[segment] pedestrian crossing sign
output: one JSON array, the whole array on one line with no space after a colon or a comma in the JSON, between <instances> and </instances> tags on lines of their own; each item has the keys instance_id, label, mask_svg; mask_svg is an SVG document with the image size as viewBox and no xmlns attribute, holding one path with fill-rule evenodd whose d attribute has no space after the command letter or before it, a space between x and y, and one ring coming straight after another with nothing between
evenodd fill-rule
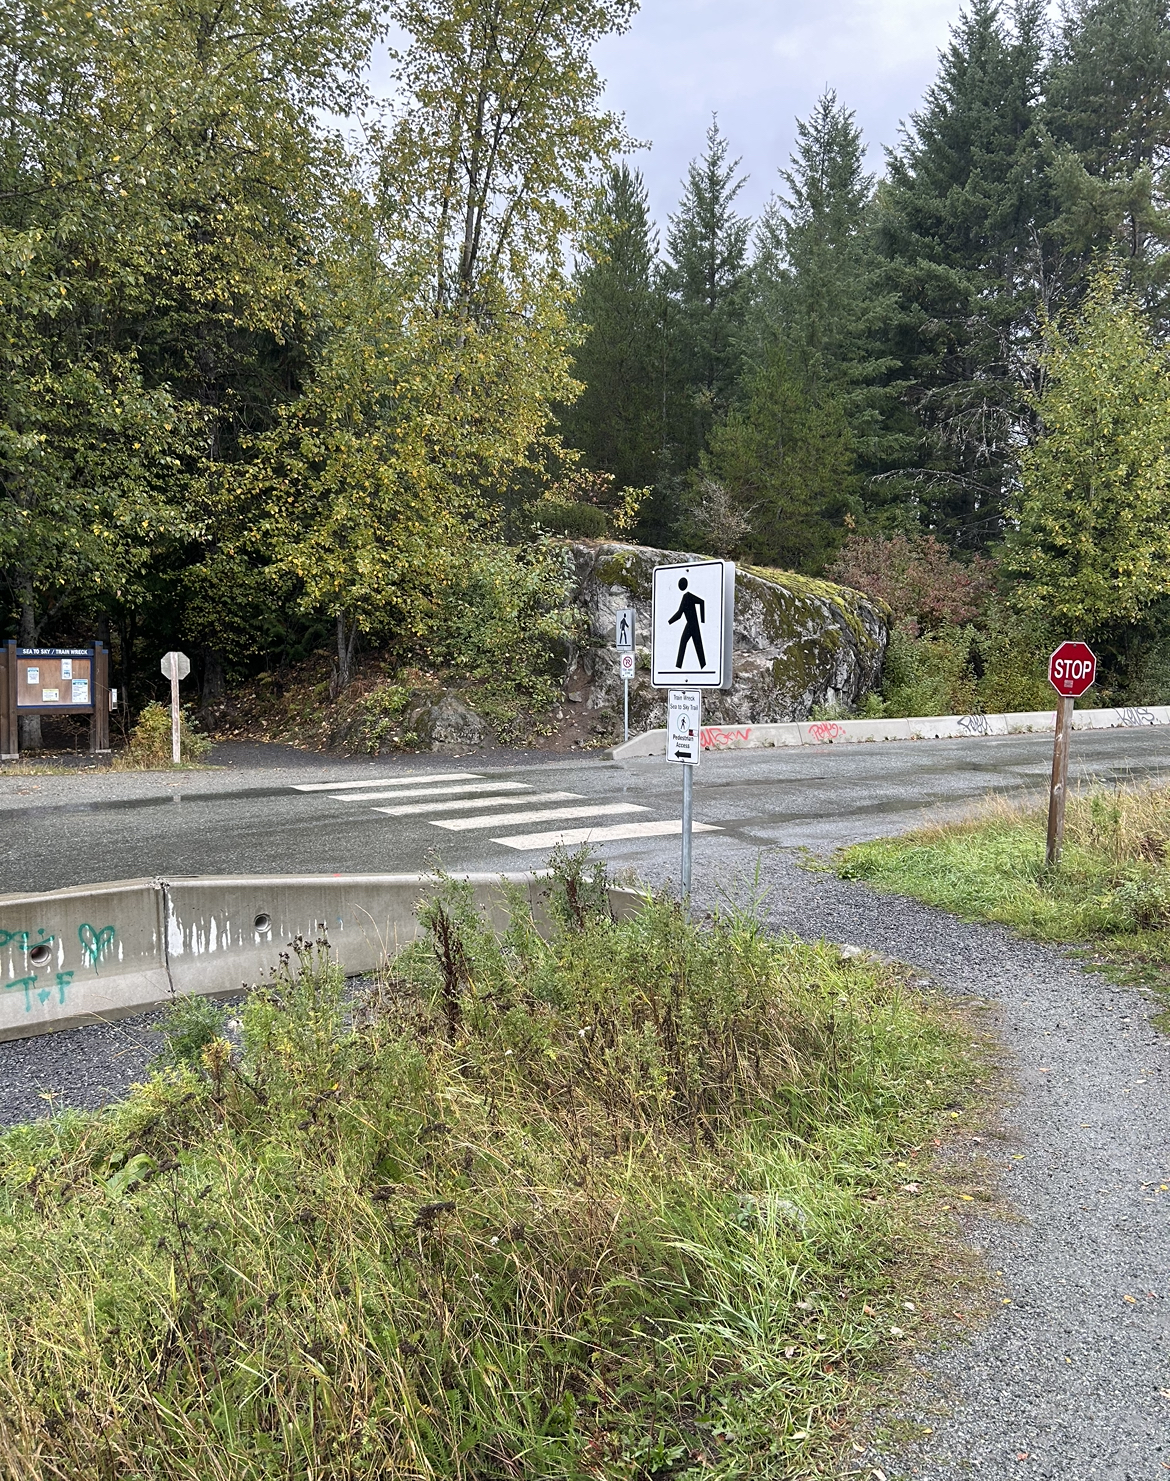
<instances>
[{"instance_id":1,"label":"pedestrian crossing sign","mask_svg":"<svg viewBox=\"0 0 1170 1481\"><path fill-rule=\"evenodd\" d=\"M732 642L734 619L735 565L731 562L717 560L660 566L653 571L652 606L652 685L662 688L729 688L732 680Z\"/></svg>"}]
</instances>

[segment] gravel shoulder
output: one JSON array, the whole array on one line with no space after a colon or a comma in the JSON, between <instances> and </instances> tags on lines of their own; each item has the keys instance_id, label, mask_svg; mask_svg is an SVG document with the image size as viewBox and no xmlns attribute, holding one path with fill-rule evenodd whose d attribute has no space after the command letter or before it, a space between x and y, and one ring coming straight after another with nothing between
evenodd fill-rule
<instances>
[{"instance_id":1,"label":"gravel shoulder","mask_svg":"<svg viewBox=\"0 0 1170 1481\"><path fill-rule=\"evenodd\" d=\"M1015 1218L978 1220L969 1233L1002 1290L989 1323L974 1339L942 1351L915 1354L916 1378L894 1417L932 1432L902 1454L874 1453L856 1474L930 1478L1027 1476L1063 1481L1147 1481L1170 1474L1170 1041L1149 1022L1161 1006L1082 969L1057 950L1020 940L1000 928L963 923L939 910L800 868L791 856L776 852L763 857L761 883L770 889L763 911L773 928L848 942L910 962L959 996L975 994L989 1002L1017 1093L1003 1120L1009 1139L989 1144L990 1171Z\"/></svg>"},{"instance_id":2,"label":"gravel shoulder","mask_svg":"<svg viewBox=\"0 0 1170 1481\"><path fill-rule=\"evenodd\" d=\"M915 1376L894 1417L931 1432L899 1455L877 1450L853 1474L929 1478L1027 1476L1062 1481L1149 1481L1170 1474L1170 1041L1150 1024L1158 1005L1081 968L1057 950L1018 940L1000 928L963 923L933 908L803 869L791 854L770 849L761 855L759 885L769 890L762 911L773 929L849 942L911 963L963 998L977 995L989 1003L1017 1093L1003 1119L1008 1139L989 1144L990 1172L1014 1217L977 1219L968 1232L1003 1291L983 1332L946 1350L914 1353ZM44 1115L49 1105L98 1107L140 1075L159 1042L150 1014L88 1029L0 1044L0 1125ZM706 880L696 902L710 907L744 895L749 880L726 873Z\"/></svg>"}]
</instances>

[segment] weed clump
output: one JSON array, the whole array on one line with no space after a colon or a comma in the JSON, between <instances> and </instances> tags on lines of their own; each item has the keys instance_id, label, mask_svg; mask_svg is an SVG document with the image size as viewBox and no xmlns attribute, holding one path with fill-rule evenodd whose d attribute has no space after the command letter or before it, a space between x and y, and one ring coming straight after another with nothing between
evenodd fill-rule
<instances>
[{"instance_id":1,"label":"weed clump","mask_svg":"<svg viewBox=\"0 0 1170 1481\"><path fill-rule=\"evenodd\" d=\"M128 739L126 750L116 758L120 768L158 769L173 765L172 726L170 707L152 700L143 708ZM180 713L180 760L190 763L204 760L211 748L211 741L194 728L189 711L184 708Z\"/></svg>"},{"instance_id":2,"label":"weed clump","mask_svg":"<svg viewBox=\"0 0 1170 1481\"><path fill-rule=\"evenodd\" d=\"M504 929L493 929L465 886L450 881L422 910L425 934L355 995L323 942L298 942L279 972L240 1007L241 1045L232 1047L212 1013L185 1005L168 1031L168 1054L150 1079L105 1114L74 1114L10 1131L0 1143L0 1450L9 1477L180 1478L631 1478L803 1474L828 1448L854 1376L882 1350L907 1223L897 1209L898 1159L924 1135L970 1071L961 1036L888 970L766 933L748 916L697 924L663 896L622 921L612 918L604 872L562 856L543 911L513 888Z\"/></svg>"}]
</instances>

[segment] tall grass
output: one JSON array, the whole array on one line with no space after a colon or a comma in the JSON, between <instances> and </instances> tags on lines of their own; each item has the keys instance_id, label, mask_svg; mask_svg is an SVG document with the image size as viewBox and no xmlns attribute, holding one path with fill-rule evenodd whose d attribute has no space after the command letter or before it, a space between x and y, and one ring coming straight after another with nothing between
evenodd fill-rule
<instances>
[{"instance_id":1,"label":"tall grass","mask_svg":"<svg viewBox=\"0 0 1170 1481\"><path fill-rule=\"evenodd\" d=\"M856 845L842 852L836 865L842 877L866 880L879 888L906 893L966 917L1000 922L1038 939L1060 942L1098 942L1114 955L1170 965L1170 867L1170 787L1134 784L1113 787L1093 785L1067 800L1065 843L1058 868L1045 869L1046 800L1020 805L995 798L965 820L920 829L897 838Z\"/></svg>"},{"instance_id":2,"label":"tall grass","mask_svg":"<svg viewBox=\"0 0 1170 1481\"><path fill-rule=\"evenodd\" d=\"M299 944L271 983L246 999L236 1045L209 1004L184 1004L169 1027L166 1063L106 1114L71 1114L11 1130L0 1142L0 1470L8 1478L187 1478L191 1481L353 1478L517 1478L802 1475L827 1460L850 1386L885 1353L914 1229L889 1193L908 1175L896 1166L972 1074L962 1034L889 971L818 946L772 939L746 916L698 926L662 897L625 922L610 919L602 879L577 864L561 867L543 938L519 894L505 932L493 932L454 883L424 913L428 934L355 999L323 942Z\"/></svg>"}]
</instances>

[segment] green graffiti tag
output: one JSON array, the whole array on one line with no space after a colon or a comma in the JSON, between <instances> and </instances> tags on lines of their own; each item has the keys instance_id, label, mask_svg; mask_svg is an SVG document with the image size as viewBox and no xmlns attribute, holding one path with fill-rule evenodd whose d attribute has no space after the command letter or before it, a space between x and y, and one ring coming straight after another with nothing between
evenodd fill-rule
<instances>
[{"instance_id":1,"label":"green graffiti tag","mask_svg":"<svg viewBox=\"0 0 1170 1481\"><path fill-rule=\"evenodd\" d=\"M30 935L29 931L11 931L0 929L0 948L8 945L13 942L17 942L20 951L27 952Z\"/></svg>"},{"instance_id":2,"label":"green graffiti tag","mask_svg":"<svg viewBox=\"0 0 1170 1481\"><path fill-rule=\"evenodd\" d=\"M91 966L96 970L100 961L112 946L116 936L116 928L111 924L98 929L89 924L82 924L77 930L82 949L83 964L87 967Z\"/></svg>"},{"instance_id":3,"label":"green graffiti tag","mask_svg":"<svg viewBox=\"0 0 1170 1481\"><path fill-rule=\"evenodd\" d=\"M48 977L39 980L42 985L38 986L38 978L34 975L15 980L5 984L4 991L22 989L25 996L25 1012L31 1012L34 990L37 998L42 1005L48 1002L52 994L52 987L56 986L59 1006L66 1003L66 992L75 974L72 970L54 973L54 979L51 985Z\"/></svg>"}]
</instances>

